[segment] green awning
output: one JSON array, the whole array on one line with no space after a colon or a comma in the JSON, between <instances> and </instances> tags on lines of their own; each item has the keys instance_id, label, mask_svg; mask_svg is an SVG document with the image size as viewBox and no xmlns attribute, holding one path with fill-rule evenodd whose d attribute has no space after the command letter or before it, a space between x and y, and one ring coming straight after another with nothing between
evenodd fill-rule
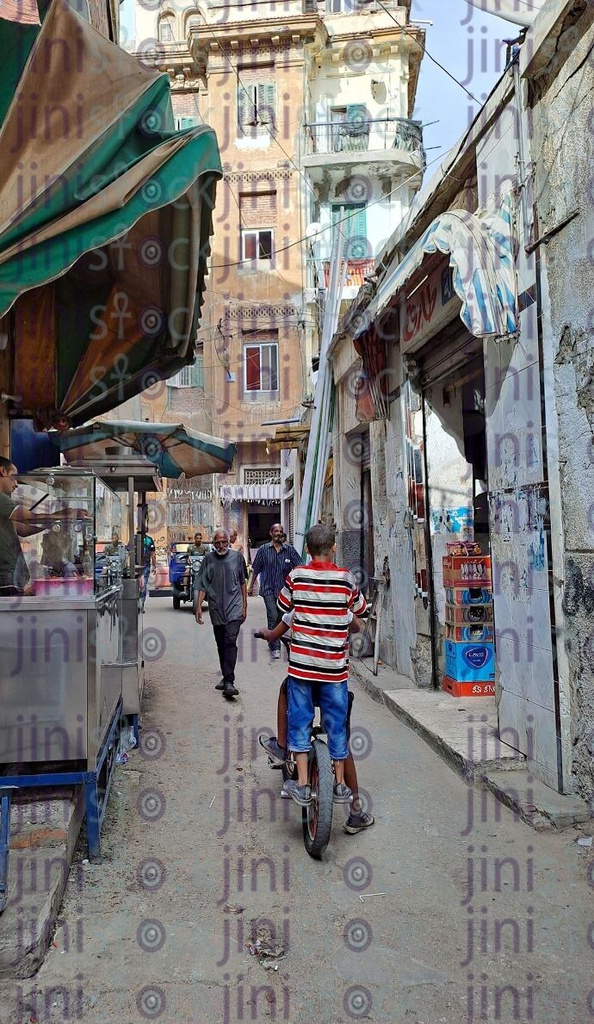
<instances>
[{"instance_id":1,"label":"green awning","mask_svg":"<svg viewBox=\"0 0 594 1024\"><path fill-rule=\"evenodd\" d=\"M107 411L193 360L209 247L216 180L222 175L215 133L206 125L175 132L168 76L153 72L93 29L62 0L52 0L39 27L0 20L0 47L10 58L0 88L0 317L10 311L14 348L12 392L21 398L10 414L34 417L40 425L81 423Z\"/></svg>"}]
</instances>

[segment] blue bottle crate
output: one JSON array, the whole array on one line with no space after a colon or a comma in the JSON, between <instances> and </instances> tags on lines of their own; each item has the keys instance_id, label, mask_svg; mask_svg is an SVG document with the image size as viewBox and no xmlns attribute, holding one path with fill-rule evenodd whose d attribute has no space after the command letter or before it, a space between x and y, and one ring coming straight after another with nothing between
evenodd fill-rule
<instances>
[{"instance_id":1,"label":"blue bottle crate","mask_svg":"<svg viewBox=\"0 0 594 1024\"><path fill-rule=\"evenodd\" d=\"M495 679L495 655L493 643L472 643L456 642L445 639L445 650L446 675L452 679L465 682L478 681L491 681Z\"/></svg>"}]
</instances>

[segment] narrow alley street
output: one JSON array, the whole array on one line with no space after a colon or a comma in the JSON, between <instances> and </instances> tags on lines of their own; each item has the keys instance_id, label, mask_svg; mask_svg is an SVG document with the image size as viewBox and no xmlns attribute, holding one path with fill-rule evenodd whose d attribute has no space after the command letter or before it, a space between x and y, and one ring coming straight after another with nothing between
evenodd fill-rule
<instances>
[{"instance_id":1,"label":"narrow alley street","mask_svg":"<svg viewBox=\"0 0 594 1024\"><path fill-rule=\"evenodd\" d=\"M322 863L310 859L304 850L299 808L279 798L281 773L271 771L256 736L264 729L274 732L276 697L284 662L270 662L266 645L251 636L265 620L262 600L251 598L237 677L240 698L228 704L214 688L219 676L211 624L197 627L190 610L173 611L170 599L152 597L144 615L147 676L141 749L118 769L102 835L104 863L90 865L80 844L57 931L37 978L0 983L0 1024L82 1020L96 1024L134 1024L148 1019L170 1024L229 1024L247 1020L343 1024L354 1019L396 1024L459 1024L476 1021L537 1021L546 1024L582 1024L594 1014L591 966L593 851L576 843L579 832L536 833L478 789L469 789L421 740L354 684L353 741L360 779L377 824L355 837L342 832L343 809L336 808L331 844ZM250 954L246 944L265 933L287 952L275 971Z\"/></svg>"}]
</instances>

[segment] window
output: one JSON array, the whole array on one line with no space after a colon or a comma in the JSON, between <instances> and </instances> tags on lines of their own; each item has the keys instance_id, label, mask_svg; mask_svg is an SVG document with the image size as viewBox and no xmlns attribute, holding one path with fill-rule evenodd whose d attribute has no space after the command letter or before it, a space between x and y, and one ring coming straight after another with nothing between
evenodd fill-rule
<instances>
[{"instance_id":1,"label":"window","mask_svg":"<svg viewBox=\"0 0 594 1024\"><path fill-rule=\"evenodd\" d=\"M160 19L158 27L158 41L166 43L172 43L175 41L174 30L174 16L170 14L166 14Z\"/></svg>"},{"instance_id":2,"label":"window","mask_svg":"<svg viewBox=\"0 0 594 1024\"><path fill-rule=\"evenodd\" d=\"M237 104L238 114L238 129L240 134L247 135L269 134L275 127L276 119L276 87L274 82L269 79L274 73L274 65L263 65L238 68Z\"/></svg>"},{"instance_id":3,"label":"window","mask_svg":"<svg viewBox=\"0 0 594 1024\"><path fill-rule=\"evenodd\" d=\"M250 468L247 467L243 469L243 483L246 485L280 485L281 481L281 472L280 467Z\"/></svg>"},{"instance_id":4,"label":"window","mask_svg":"<svg viewBox=\"0 0 594 1024\"><path fill-rule=\"evenodd\" d=\"M191 128L197 126L200 122L197 117L191 117L186 116L182 117L175 117L175 123L176 129L181 130Z\"/></svg>"},{"instance_id":5,"label":"window","mask_svg":"<svg viewBox=\"0 0 594 1024\"><path fill-rule=\"evenodd\" d=\"M271 229L257 229L255 230L243 230L241 234L242 248L241 260L271 260L273 255L273 233Z\"/></svg>"},{"instance_id":6,"label":"window","mask_svg":"<svg viewBox=\"0 0 594 1024\"><path fill-rule=\"evenodd\" d=\"M248 344L244 346L244 392L278 392L278 344L274 342L256 344Z\"/></svg>"},{"instance_id":7,"label":"window","mask_svg":"<svg viewBox=\"0 0 594 1024\"><path fill-rule=\"evenodd\" d=\"M332 224L339 223L342 234L348 240L345 247L347 259L352 260L365 259L372 255L367 237L366 216L366 204L336 204L332 206Z\"/></svg>"},{"instance_id":8,"label":"window","mask_svg":"<svg viewBox=\"0 0 594 1024\"><path fill-rule=\"evenodd\" d=\"M188 388L195 387L204 388L204 374L203 355L197 356L194 364L185 367L167 381L167 386L178 388Z\"/></svg>"},{"instance_id":9,"label":"window","mask_svg":"<svg viewBox=\"0 0 594 1024\"><path fill-rule=\"evenodd\" d=\"M326 0L326 13L330 14L343 13L351 13L359 6L363 6L363 4L358 4L353 0Z\"/></svg>"}]
</instances>

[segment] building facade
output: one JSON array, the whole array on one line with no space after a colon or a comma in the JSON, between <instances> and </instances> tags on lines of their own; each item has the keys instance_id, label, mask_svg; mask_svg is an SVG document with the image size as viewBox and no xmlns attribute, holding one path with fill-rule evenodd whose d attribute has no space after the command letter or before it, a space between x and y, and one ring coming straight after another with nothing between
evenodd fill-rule
<instances>
[{"instance_id":1,"label":"building facade","mask_svg":"<svg viewBox=\"0 0 594 1024\"><path fill-rule=\"evenodd\" d=\"M455 630L443 560L452 542L476 541L479 563L491 572L465 592L485 610L483 656L494 652L493 682L502 739L525 755L534 774L557 791L592 794L591 610L592 550L592 416L585 383L592 371L591 270L583 240L592 235L592 205L581 201L588 178L590 141L580 97L592 93L592 71L586 56L592 44L592 11L581 5L547 3L519 47L510 47L506 72L458 149L423 191L411 222L397 230L382 257L385 267L373 298L360 303L333 345L338 415L334 450L341 452L340 478L363 497L359 528L362 535L374 526L373 576L382 578L380 650L385 661L420 686L441 688L446 670L446 645ZM368 485L353 466L352 444L358 430L371 452ZM348 384L357 353L364 367L354 396ZM350 528L345 494L337 489L338 518Z\"/></svg>"},{"instance_id":2,"label":"building facade","mask_svg":"<svg viewBox=\"0 0 594 1024\"><path fill-rule=\"evenodd\" d=\"M253 548L266 539L271 524L282 515L291 534L300 476L293 451L272 443L277 426L299 422L312 392L333 240L340 239L342 257L347 260L345 297L353 297L384 241L387 215L397 218L420 183L423 159L420 127L411 118L423 33L409 23L410 3L357 6L336 1L327 6L306 0L287 0L283 3L146 7L135 7L135 51L140 59L170 73L177 124L182 128L204 120L217 131L225 178L219 189L210 267L195 367L184 378L167 381L143 397L143 417L181 418L193 427L238 442L235 472L213 482L213 523L236 528L246 545Z\"/></svg>"}]
</instances>

